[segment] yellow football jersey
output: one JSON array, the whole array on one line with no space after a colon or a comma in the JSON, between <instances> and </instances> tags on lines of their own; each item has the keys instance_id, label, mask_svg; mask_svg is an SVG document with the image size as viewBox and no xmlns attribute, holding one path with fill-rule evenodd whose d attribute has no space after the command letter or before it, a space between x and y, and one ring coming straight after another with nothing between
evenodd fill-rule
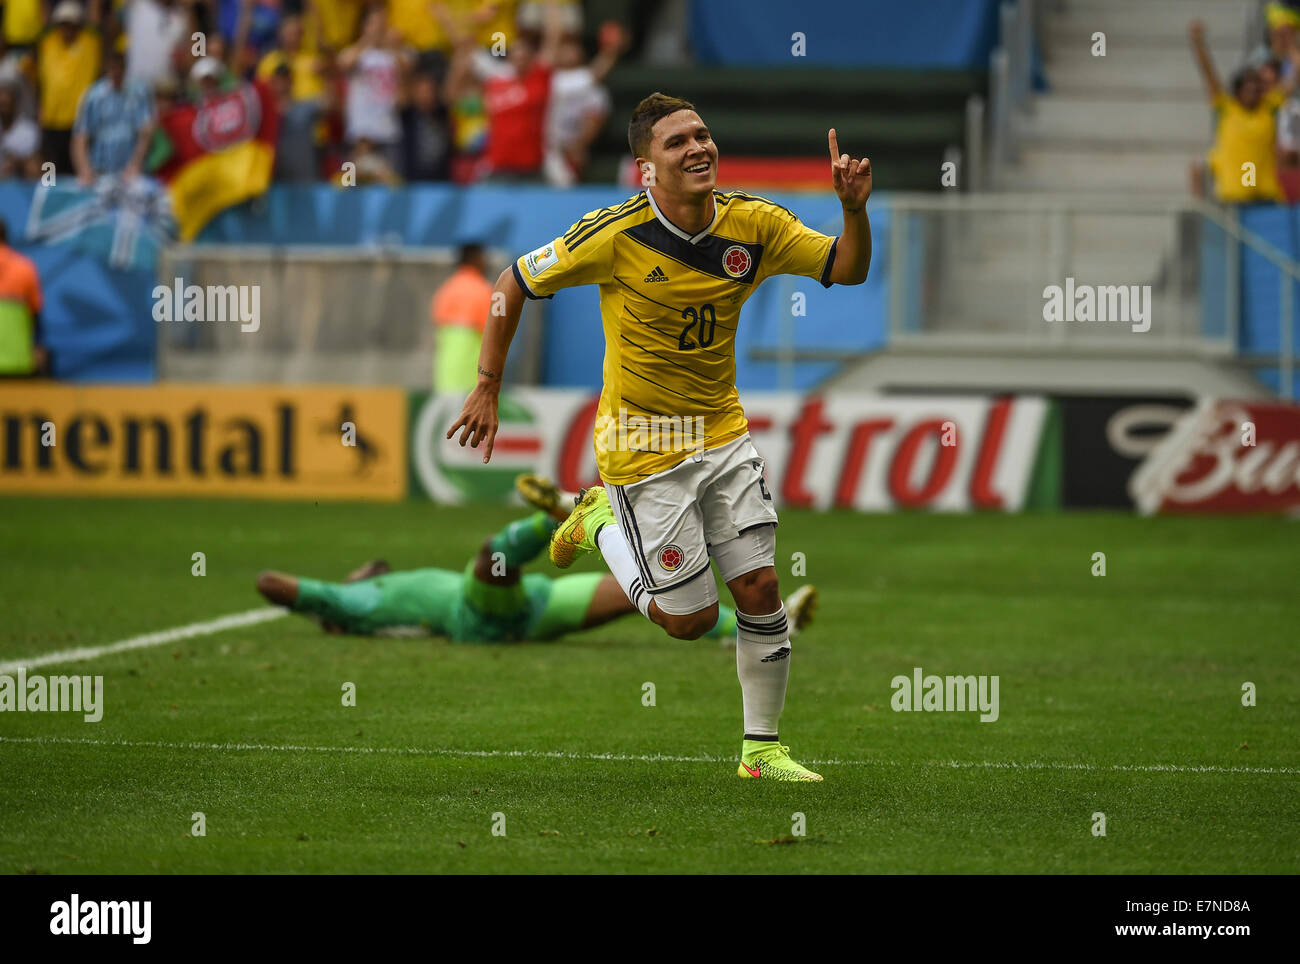
<instances>
[{"instance_id":1,"label":"yellow football jersey","mask_svg":"<svg viewBox=\"0 0 1300 964\"><path fill-rule=\"evenodd\" d=\"M806 227L791 211L766 199L738 192L714 191L715 213L712 223L698 234L690 235L663 216L647 190L616 206L588 213L556 240L517 259L513 275L530 298L546 298L565 287L598 284L606 348L595 434L596 459L603 481L626 485L677 465L696 448L714 448L743 436L749 429L736 386L735 336L742 306L763 278L781 273L808 276L829 287L836 239Z\"/></svg>"}]
</instances>

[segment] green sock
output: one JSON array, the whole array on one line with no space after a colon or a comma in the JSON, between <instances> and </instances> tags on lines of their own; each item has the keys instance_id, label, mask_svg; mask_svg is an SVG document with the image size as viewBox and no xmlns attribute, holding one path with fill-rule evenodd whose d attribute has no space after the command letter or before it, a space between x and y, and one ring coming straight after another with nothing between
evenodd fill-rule
<instances>
[{"instance_id":1,"label":"green sock","mask_svg":"<svg viewBox=\"0 0 1300 964\"><path fill-rule=\"evenodd\" d=\"M735 610L719 603L719 611L718 620L714 627L704 634L704 638L719 638L734 637L737 632L737 618Z\"/></svg>"},{"instance_id":2,"label":"green sock","mask_svg":"<svg viewBox=\"0 0 1300 964\"><path fill-rule=\"evenodd\" d=\"M529 516L510 523L491 540L491 551L503 553L507 568L517 568L531 561L545 549L554 530L560 524L545 512L538 511Z\"/></svg>"}]
</instances>

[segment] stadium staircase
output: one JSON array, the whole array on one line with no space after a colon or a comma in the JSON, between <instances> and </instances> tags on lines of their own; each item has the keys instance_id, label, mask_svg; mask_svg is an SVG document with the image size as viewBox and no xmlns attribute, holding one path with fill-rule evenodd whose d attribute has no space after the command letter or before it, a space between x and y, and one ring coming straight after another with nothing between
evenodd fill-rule
<instances>
[{"instance_id":1,"label":"stadium staircase","mask_svg":"<svg viewBox=\"0 0 1300 964\"><path fill-rule=\"evenodd\" d=\"M1031 112L1019 119L1019 161L1006 171L1003 189L1022 190L1186 195L1189 185L1189 163L1204 157L1213 130L1205 90L1189 48L1188 25L1194 18L1204 21L1211 50L1221 76L1227 79L1257 42L1251 29L1257 4L1251 0L1070 0L1060 3L1043 3L1040 37L1049 89L1033 100ZM1093 56L1093 34L1105 34L1105 56Z\"/></svg>"},{"instance_id":2,"label":"stadium staircase","mask_svg":"<svg viewBox=\"0 0 1300 964\"><path fill-rule=\"evenodd\" d=\"M1196 281L1203 223L1192 212L1173 213L1188 200L1190 163L1204 156L1212 135L1212 119L1186 37L1189 20L1203 19L1218 68L1225 78L1242 62L1257 24L1254 0L1039 0L1036 29L1046 86L1009 114L1009 162L988 168L994 193L982 210L947 216L923 206L909 219L911 243L929 246L922 277L925 297L923 338L895 339L888 350L850 365L835 381L838 386L868 389L963 388L1260 396L1268 392L1231 358L1223 340L1203 338L1201 302L1204 290ZM1068 276L1085 283L1152 285L1153 331L1125 338L1099 328L1071 328L1068 344L1043 338L1041 289ZM1105 56L1093 56L1094 34L1105 34ZM895 284L908 269L897 263L890 268ZM1018 332L1026 333L1023 343L1008 347Z\"/></svg>"}]
</instances>

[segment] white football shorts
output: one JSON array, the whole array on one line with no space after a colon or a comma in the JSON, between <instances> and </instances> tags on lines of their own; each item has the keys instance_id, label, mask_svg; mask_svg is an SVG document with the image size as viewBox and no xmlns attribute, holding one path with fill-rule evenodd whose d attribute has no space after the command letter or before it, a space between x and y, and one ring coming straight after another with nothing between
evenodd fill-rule
<instances>
[{"instance_id":1,"label":"white football shorts","mask_svg":"<svg viewBox=\"0 0 1300 964\"><path fill-rule=\"evenodd\" d=\"M777 514L763 475L765 463L747 434L727 444L692 455L674 467L628 485L605 485L615 517L628 539L645 587L663 612L677 616L698 612L718 601L717 587L710 571L711 556L724 583L757 569L774 565Z\"/></svg>"}]
</instances>

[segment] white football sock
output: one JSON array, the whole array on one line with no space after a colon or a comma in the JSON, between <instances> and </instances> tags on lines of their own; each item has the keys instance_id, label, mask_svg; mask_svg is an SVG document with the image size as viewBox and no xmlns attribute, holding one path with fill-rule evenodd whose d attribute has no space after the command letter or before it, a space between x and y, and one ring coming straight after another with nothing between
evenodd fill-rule
<instances>
[{"instance_id":1,"label":"white football sock","mask_svg":"<svg viewBox=\"0 0 1300 964\"><path fill-rule=\"evenodd\" d=\"M649 618L649 607L652 597L645 589L637 561L622 529L616 524L605 524L597 535L597 544L608 567L629 599L643 615Z\"/></svg>"},{"instance_id":2,"label":"white football sock","mask_svg":"<svg viewBox=\"0 0 1300 964\"><path fill-rule=\"evenodd\" d=\"M737 611L737 673L742 687L744 731L746 739L777 739L779 721L784 705L790 665L790 647L788 625L783 606L771 615L753 616Z\"/></svg>"}]
</instances>

